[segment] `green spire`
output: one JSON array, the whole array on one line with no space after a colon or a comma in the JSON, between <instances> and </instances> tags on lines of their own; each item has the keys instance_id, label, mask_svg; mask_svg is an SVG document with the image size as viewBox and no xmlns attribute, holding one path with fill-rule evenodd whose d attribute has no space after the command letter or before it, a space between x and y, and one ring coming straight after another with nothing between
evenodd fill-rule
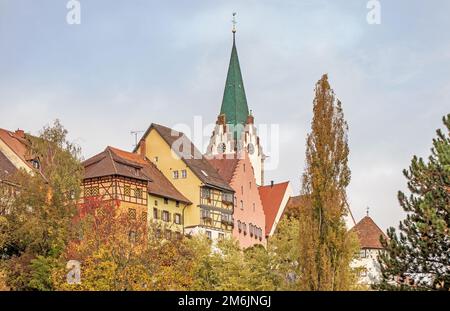
<instances>
[{"instance_id":1,"label":"green spire","mask_svg":"<svg viewBox=\"0 0 450 311\"><path fill-rule=\"evenodd\" d=\"M235 31L233 28L233 44L224 93L220 114L224 114L226 117L226 123L235 125L240 124L245 126L249 112L244 87L235 41Z\"/></svg>"}]
</instances>

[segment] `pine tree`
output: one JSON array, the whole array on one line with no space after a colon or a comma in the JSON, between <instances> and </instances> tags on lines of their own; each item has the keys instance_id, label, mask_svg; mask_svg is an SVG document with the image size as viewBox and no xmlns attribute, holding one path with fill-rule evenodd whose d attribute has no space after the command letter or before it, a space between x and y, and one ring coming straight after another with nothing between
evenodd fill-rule
<instances>
[{"instance_id":1,"label":"pine tree","mask_svg":"<svg viewBox=\"0 0 450 311\"><path fill-rule=\"evenodd\" d=\"M347 232L344 221L348 209L346 189L350 181L350 171L348 167L348 158L349 150L347 140L348 127L344 117L340 101L336 100L334 93L329 84L327 75L323 75L316 85L313 109L312 132L307 136L306 167L303 175L302 194L310 199L310 205L302 207L300 211L300 218L299 286L300 290L345 290L351 288L355 279L355 275L350 267L350 263L357 252L357 243L354 235Z\"/></svg>"},{"instance_id":2,"label":"pine tree","mask_svg":"<svg viewBox=\"0 0 450 311\"><path fill-rule=\"evenodd\" d=\"M394 289L407 290L450 290L450 239L449 235L450 211L450 113L443 120L447 130L446 136L439 128L437 132L437 138L433 139L433 146L431 150L431 155L426 163L422 158L414 156L408 170L404 170L404 174L408 181L407 185L411 194L408 196L402 192L398 192L398 199L401 206L407 213L407 218L399 223L399 236L394 228L388 228L388 240L382 239L382 243L386 250L379 258L383 278L377 288L390 290Z\"/></svg>"}]
</instances>

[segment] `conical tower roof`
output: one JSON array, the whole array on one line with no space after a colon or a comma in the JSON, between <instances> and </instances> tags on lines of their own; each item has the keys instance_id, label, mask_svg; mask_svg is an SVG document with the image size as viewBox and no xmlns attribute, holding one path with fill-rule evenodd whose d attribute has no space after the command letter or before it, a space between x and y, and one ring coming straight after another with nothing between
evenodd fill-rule
<instances>
[{"instance_id":1,"label":"conical tower roof","mask_svg":"<svg viewBox=\"0 0 450 311\"><path fill-rule=\"evenodd\" d=\"M245 126L249 112L240 66L238 56L235 40L235 32L233 32L233 43L230 61L226 81L220 114L225 115L227 124L237 125L240 124Z\"/></svg>"}]
</instances>

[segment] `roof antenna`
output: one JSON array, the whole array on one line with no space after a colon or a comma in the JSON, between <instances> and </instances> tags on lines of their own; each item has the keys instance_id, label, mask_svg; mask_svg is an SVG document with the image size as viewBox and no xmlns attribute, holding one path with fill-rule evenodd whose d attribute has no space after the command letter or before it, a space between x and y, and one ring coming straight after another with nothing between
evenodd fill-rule
<instances>
[{"instance_id":1,"label":"roof antenna","mask_svg":"<svg viewBox=\"0 0 450 311\"><path fill-rule=\"evenodd\" d=\"M135 144L132 146L135 147L138 145L137 140L137 138L139 133L143 133L145 131L141 130L136 130L134 131L130 131L130 134L133 135L134 135L135 139Z\"/></svg>"}]
</instances>

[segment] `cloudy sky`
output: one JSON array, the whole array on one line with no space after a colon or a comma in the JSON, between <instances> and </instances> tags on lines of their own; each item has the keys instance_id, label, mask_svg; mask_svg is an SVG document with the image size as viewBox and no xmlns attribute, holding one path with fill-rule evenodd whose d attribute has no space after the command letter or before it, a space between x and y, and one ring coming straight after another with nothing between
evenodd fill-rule
<instances>
[{"instance_id":1,"label":"cloudy sky","mask_svg":"<svg viewBox=\"0 0 450 311\"><path fill-rule=\"evenodd\" d=\"M396 199L397 190L406 189L402 169L407 167L413 154L427 157L436 128L441 126L441 117L450 111L450 42L448 32L450 28L450 2L446 0L419 1L411 0L381 1L381 25L369 25L366 20L368 0L204 1L131 1L81 0L81 25L69 25L66 21L66 0L0 0L0 127L12 130L20 128L35 134L44 125L58 117L70 132L70 138L80 145L86 158L110 145L129 150L134 142L131 130L145 130L151 122L172 126L180 123L193 125L194 116L202 116L204 123L214 122L219 112L231 47L231 12L238 12L237 44L249 106L253 111L257 124L280 124L280 162L276 170L267 171L267 180L291 180L295 191L299 191L304 162L305 140L310 127L314 84L324 73L328 73L331 85L342 102L349 126L350 162L352 177L349 193L351 207L357 221L365 215L366 207L370 205L370 214L381 227L395 226L403 216Z\"/></svg>"}]
</instances>

